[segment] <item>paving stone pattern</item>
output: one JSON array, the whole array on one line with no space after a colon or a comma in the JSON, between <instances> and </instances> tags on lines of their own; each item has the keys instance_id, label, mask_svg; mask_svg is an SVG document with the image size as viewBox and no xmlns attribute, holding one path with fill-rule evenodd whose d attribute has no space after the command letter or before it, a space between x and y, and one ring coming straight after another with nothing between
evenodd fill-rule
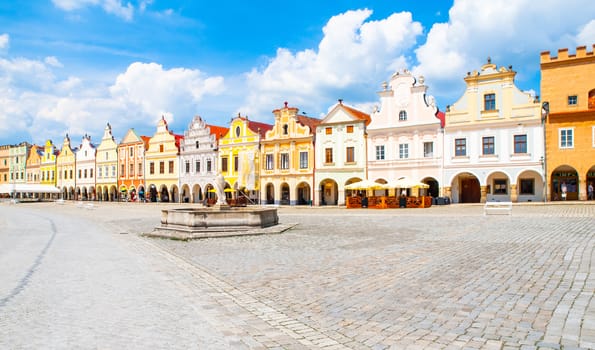
<instances>
[{"instance_id":1,"label":"paving stone pattern","mask_svg":"<svg viewBox=\"0 0 595 350\"><path fill-rule=\"evenodd\" d=\"M495 215L484 217L481 205L438 206L427 209L351 210L336 208L279 208L280 222L299 224L281 235L218 238L183 242L138 237L137 233L146 232L158 224L159 206L99 205L93 211L46 204L37 206L0 206L0 266L10 266L0 271L0 348L148 348L253 349L595 349L595 256L595 204L515 205L512 216ZM45 230L15 227L14 217L47 225ZM52 234L51 223L57 228Z\"/></svg>"}]
</instances>

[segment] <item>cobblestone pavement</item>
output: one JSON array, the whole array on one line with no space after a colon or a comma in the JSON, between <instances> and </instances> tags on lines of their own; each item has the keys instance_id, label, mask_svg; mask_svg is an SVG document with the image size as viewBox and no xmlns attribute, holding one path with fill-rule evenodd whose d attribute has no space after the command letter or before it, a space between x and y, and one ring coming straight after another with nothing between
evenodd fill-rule
<instances>
[{"instance_id":1,"label":"cobblestone pavement","mask_svg":"<svg viewBox=\"0 0 595 350\"><path fill-rule=\"evenodd\" d=\"M437 206L426 209L352 210L333 208L279 208L280 222L299 224L284 234L206 239L186 242L141 238L134 234L151 230L158 223L159 207L151 205L98 205L94 211L67 206L41 205L0 206L0 343L0 348L38 348L41 343L53 348L143 348L152 343L152 348L279 349L595 349L595 256L595 204L515 205L512 216L495 215L485 217L480 205ZM16 237L10 232L24 230L10 226L5 210L32 215L43 213L43 219L53 221L56 234L46 230L44 239L36 240L29 234ZM65 217L69 212L77 215L74 225ZM28 259L22 250L35 252Z\"/></svg>"}]
</instances>

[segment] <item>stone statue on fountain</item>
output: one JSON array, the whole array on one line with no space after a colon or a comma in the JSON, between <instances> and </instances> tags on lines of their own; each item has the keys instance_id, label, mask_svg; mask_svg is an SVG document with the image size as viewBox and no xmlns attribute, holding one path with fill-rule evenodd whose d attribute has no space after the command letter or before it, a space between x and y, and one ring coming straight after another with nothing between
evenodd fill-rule
<instances>
[{"instance_id":1,"label":"stone statue on fountain","mask_svg":"<svg viewBox=\"0 0 595 350\"><path fill-rule=\"evenodd\" d=\"M227 207L228 205L225 194L224 190L225 188L225 180L222 174L220 173L216 176L215 181L215 186L217 198L217 201L215 205L221 207Z\"/></svg>"}]
</instances>

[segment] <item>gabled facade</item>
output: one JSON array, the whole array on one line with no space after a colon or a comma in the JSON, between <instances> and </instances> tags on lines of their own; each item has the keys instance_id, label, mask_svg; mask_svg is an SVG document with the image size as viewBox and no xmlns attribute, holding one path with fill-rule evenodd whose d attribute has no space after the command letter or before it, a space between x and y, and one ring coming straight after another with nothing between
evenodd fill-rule
<instances>
[{"instance_id":1,"label":"gabled facade","mask_svg":"<svg viewBox=\"0 0 595 350\"><path fill-rule=\"evenodd\" d=\"M463 96L446 110L444 152L444 193L455 203L475 203L489 201L542 201L544 197L544 178L543 171L544 143L540 104L535 97L518 89L514 83L515 71L510 67L497 67L489 58L487 63L478 71L469 72L465 80L467 88Z\"/></svg>"},{"instance_id":2,"label":"gabled facade","mask_svg":"<svg viewBox=\"0 0 595 350\"><path fill-rule=\"evenodd\" d=\"M32 145L26 161L26 184L41 184L41 176L40 167L41 161L43 154L43 148L37 145Z\"/></svg>"},{"instance_id":3,"label":"gabled facade","mask_svg":"<svg viewBox=\"0 0 595 350\"><path fill-rule=\"evenodd\" d=\"M407 70L403 70L392 75L390 82L382 85L383 89L378 94L380 98L380 108L375 110L371 116L371 123L367 126L368 138L368 179L380 183L386 183L405 177L416 182L423 182L429 185L429 194L435 197L439 195L440 181L442 177L442 159L443 133L440 119L436 116L438 111L432 96L427 95L428 88L423 77L416 78Z\"/></svg>"},{"instance_id":4,"label":"gabled facade","mask_svg":"<svg viewBox=\"0 0 595 350\"><path fill-rule=\"evenodd\" d=\"M47 140L45 144L41 159L40 166L40 172L41 178L40 183L43 185L47 185L56 186L56 160L59 152L56 148L51 140Z\"/></svg>"},{"instance_id":5,"label":"gabled facade","mask_svg":"<svg viewBox=\"0 0 595 350\"><path fill-rule=\"evenodd\" d=\"M26 163L27 159L31 146L28 142L24 142L10 147L9 154L10 159L9 166L9 170L11 182L17 184L22 184L26 183Z\"/></svg>"},{"instance_id":6,"label":"gabled facade","mask_svg":"<svg viewBox=\"0 0 595 350\"><path fill-rule=\"evenodd\" d=\"M61 191L62 198L70 200L77 199L79 197L75 194L76 180L76 158L75 153L77 149L72 149L69 136L66 133L61 150L56 159L56 164L57 180L56 185Z\"/></svg>"},{"instance_id":7,"label":"gabled facade","mask_svg":"<svg viewBox=\"0 0 595 350\"><path fill-rule=\"evenodd\" d=\"M210 190L215 188L215 178L218 173L218 153L219 139L228 133L228 129L224 127L207 124L200 116L195 116L184 133L184 137L180 151L180 170L179 174L180 180L181 195L183 200L194 203L202 202L209 193Z\"/></svg>"},{"instance_id":8,"label":"gabled facade","mask_svg":"<svg viewBox=\"0 0 595 350\"><path fill-rule=\"evenodd\" d=\"M145 197L144 169L145 165L144 158L146 145L150 138L146 136L139 136L132 127L128 131L118 146L118 165L119 169L118 184L119 191L129 200L133 201L139 199L144 201Z\"/></svg>"},{"instance_id":9,"label":"gabled facade","mask_svg":"<svg viewBox=\"0 0 595 350\"><path fill-rule=\"evenodd\" d=\"M275 118L275 123L272 129L266 132L265 136L261 143L261 192L260 196L263 202L267 204L298 205L312 204L314 184L314 138L316 127L321 120L298 114L298 108L288 106L287 101L284 107L273 111Z\"/></svg>"},{"instance_id":10,"label":"gabled facade","mask_svg":"<svg viewBox=\"0 0 595 350\"><path fill-rule=\"evenodd\" d=\"M96 178L95 168L96 148L91 142L91 137L88 135L83 136L81 144L76 152L76 186L75 190L77 197L82 200L95 200L96 198L95 184Z\"/></svg>"},{"instance_id":11,"label":"gabled facade","mask_svg":"<svg viewBox=\"0 0 595 350\"><path fill-rule=\"evenodd\" d=\"M315 188L314 205L345 205L345 186L351 183L366 179L367 159L367 127L371 121L370 115L344 104L340 99L316 128L315 167Z\"/></svg>"},{"instance_id":12,"label":"gabled facade","mask_svg":"<svg viewBox=\"0 0 595 350\"><path fill-rule=\"evenodd\" d=\"M179 151L180 143L183 138L183 135L177 135L169 131L166 120L163 117L158 121L156 133L150 138L145 154L145 178L148 194L149 201L172 202L180 202L179 191Z\"/></svg>"},{"instance_id":13,"label":"gabled facade","mask_svg":"<svg viewBox=\"0 0 595 350\"><path fill-rule=\"evenodd\" d=\"M268 130L272 129L272 125L249 120L248 117L243 117L239 115L231 121L229 129L226 135L220 139L219 146L219 171L222 175L229 186L233 190L239 190L249 197L252 202L258 202L260 191L260 171L261 167L260 150L260 141L264 138L265 134Z\"/></svg>"},{"instance_id":14,"label":"gabled facade","mask_svg":"<svg viewBox=\"0 0 595 350\"><path fill-rule=\"evenodd\" d=\"M10 175L9 171L10 167L10 145L1 145L0 148L0 184L10 183Z\"/></svg>"},{"instance_id":15,"label":"gabled facade","mask_svg":"<svg viewBox=\"0 0 595 350\"><path fill-rule=\"evenodd\" d=\"M595 186L595 44L589 53L585 46L578 47L574 55L568 53L567 49L558 50L557 57L552 57L548 51L541 53L541 91L544 108L546 139L546 172L549 184L547 192L548 200L588 200L588 185ZM566 199L562 195L562 187L567 189Z\"/></svg>"},{"instance_id":16,"label":"gabled facade","mask_svg":"<svg viewBox=\"0 0 595 350\"><path fill-rule=\"evenodd\" d=\"M112 133L111 125L108 122L104 130L104 134L100 143L97 147L95 159L96 193L96 198L101 201L118 201L120 198L119 194L117 190L118 183L117 164L118 166L117 148L117 144Z\"/></svg>"}]
</instances>

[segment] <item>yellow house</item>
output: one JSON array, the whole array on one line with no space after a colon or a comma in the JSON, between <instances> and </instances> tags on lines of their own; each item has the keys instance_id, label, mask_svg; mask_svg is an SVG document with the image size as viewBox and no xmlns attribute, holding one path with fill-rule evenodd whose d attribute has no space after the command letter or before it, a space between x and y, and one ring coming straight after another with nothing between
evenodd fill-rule
<instances>
[{"instance_id":1,"label":"yellow house","mask_svg":"<svg viewBox=\"0 0 595 350\"><path fill-rule=\"evenodd\" d=\"M118 162L117 151L117 144L112 133L111 125L108 122L104 130L104 134L100 143L97 147L95 164L96 184L96 199L104 201L116 201L119 197L117 190L117 166Z\"/></svg>"},{"instance_id":2,"label":"yellow house","mask_svg":"<svg viewBox=\"0 0 595 350\"><path fill-rule=\"evenodd\" d=\"M50 185L55 188L56 182L56 160L59 152L56 148L51 140L47 140L45 144L41 159L40 166L40 173L41 177L40 184L45 185ZM51 197L47 194L43 194L43 198L47 198Z\"/></svg>"},{"instance_id":3,"label":"yellow house","mask_svg":"<svg viewBox=\"0 0 595 350\"><path fill-rule=\"evenodd\" d=\"M588 53L585 46L578 47L575 54L569 54L567 49L558 50L557 57L551 56L549 51L542 52L540 61L541 65L541 91L545 121L546 147L546 171L548 183L548 200L587 200L589 196L589 186L595 187L595 45L593 45L592 51ZM562 194L566 189L566 195Z\"/></svg>"},{"instance_id":4,"label":"yellow house","mask_svg":"<svg viewBox=\"0 0 595 350\"><path fill-rule=\"evenodd\" d=\"M267 131L272 129L272 125L249 120L248 117L243 117L239 115L231 121L229 131L219 140L219 152L218 156L219 164L219 171L222 175L230 188L235 191L240 191L253 202L259 202L260 178L260 155L259 146Z\"/></svg>"},{"instance_id":5,"label":"yellow house","mask_svg":"<svg viewBox=\"0 0 595 350\"><path fill-rule=\"evenodd\" d=\"M58 155L56 160L57 178L57 186L61 191L63 199L70 199L68 200L76 199L74 190L76 185L75 180L75 167L76 161L75 154L70 145L70 139L67 133L64 139L63 145L59 155Z\"/></svg>"},{"instance_id":6,"label":"yellow house","mask_svg":"<svg viewBox=\"0 0 595 350\"><path fill-rule=\"evenodd\" d=\"M298 205L310 204L313 198L314 178L314 135L316 126L320 123L319 119L298 115L298 108L288 106L286 101L284 107L273 111L275 118L275 123L272 129L266 132L265 136L261 143L261 157L262 161L260 178L261 186L261 198L267 204Z\"/></svg>"},{"instance_id":7,"label":"yellow house","mask_svg":"<svg viewBox=\"0 0 595 350\"><path fill-rule=\"evenodd\" d=\"M175 134L169 130L166 120L163 117L158 121L156 133L150 138L145 154L145 181L147 188L147 199L153 202L157 201L164 202L180 202L179 193L179 158L180 142L184 136Z\"/></svg>"}]
</instances>

